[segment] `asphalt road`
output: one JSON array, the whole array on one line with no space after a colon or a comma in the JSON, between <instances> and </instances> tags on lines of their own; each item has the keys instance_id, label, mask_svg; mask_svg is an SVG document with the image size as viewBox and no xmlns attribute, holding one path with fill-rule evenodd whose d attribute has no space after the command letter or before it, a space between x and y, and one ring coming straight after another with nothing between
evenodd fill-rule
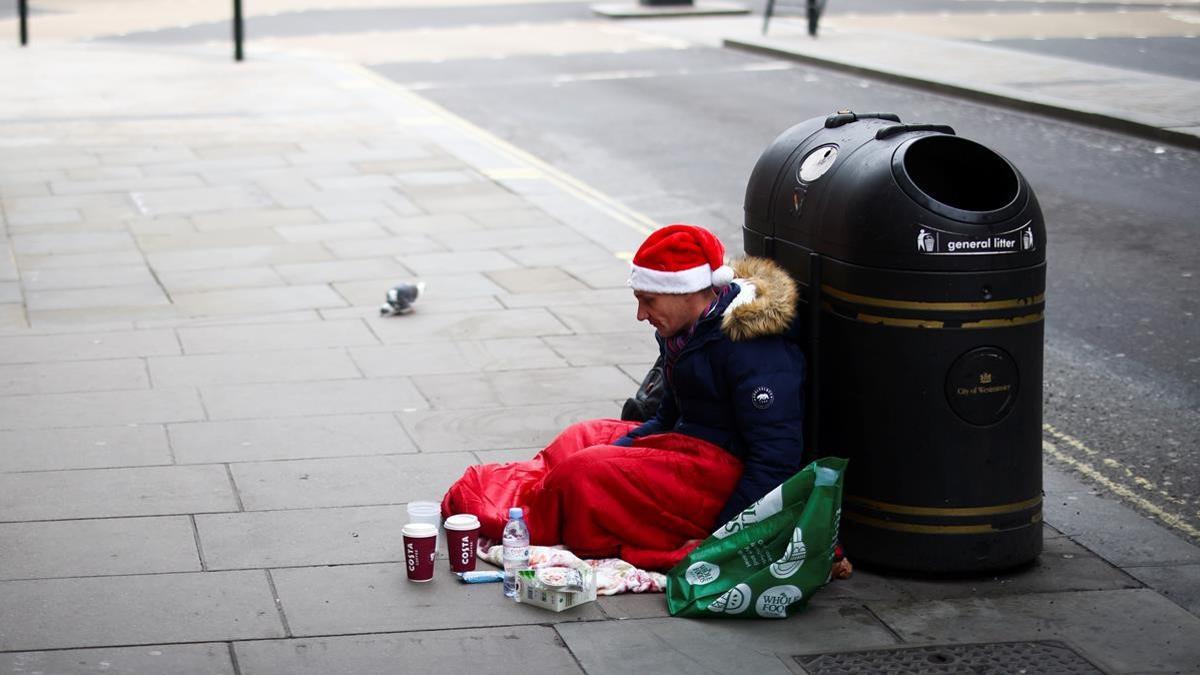
<instances>
[{"instance_id":1,"label":"asphalt road","mask_svg":"<svg viewBox=\"0 0 1200 675\"><path fill-rule=\"evenodd\" d=\"M1045 401L1046 440L1057 450L1046 457L1078 471L1082 463L1094 469L1097 489L1116 492L1144 510L1172 515L1183 533L1200 533L1200 302L1200 153L1045 118L736 51L694 46L676 49L372 64L378 71L659 222L690 221L713 227L734 250L740 248L743 190L756 159L777 134L801 120L844 108L896 112L907 122L939 122L1004 154L1025 174L1043 206L1049 239ZM247 27L249 38L355 32L371 27L393 29L527 22L593 21L584 2L476 7L464 12L393 8L315 11L252 18ZM1195 78L1198 40L1181 37L1145 40L1117 39L1016 40L1007 46ZM1001 12L1079 8L1085 11L1111 10L1121 4L950 0L833 0L830 11ZM145 42L192 42L227 39L227 24L219 22L120 37Z\"/></svg>"}]
</instances>

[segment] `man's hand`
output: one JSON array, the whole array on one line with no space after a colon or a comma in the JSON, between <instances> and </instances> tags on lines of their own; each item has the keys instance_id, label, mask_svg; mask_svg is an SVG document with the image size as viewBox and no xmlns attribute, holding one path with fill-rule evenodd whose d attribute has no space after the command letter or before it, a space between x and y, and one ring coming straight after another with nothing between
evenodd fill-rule
<instances>
[{"instance_id":1,"label":"man's hand","mask_svg":"<svg viewBox=\"0 0 1200 675\"><path fill-rule=\"evenodd\" d=\"M631 447L634 439L627 435L622 437L611 442L611 445L619 446L624 447Z\"/></svg>"}]
</instances>

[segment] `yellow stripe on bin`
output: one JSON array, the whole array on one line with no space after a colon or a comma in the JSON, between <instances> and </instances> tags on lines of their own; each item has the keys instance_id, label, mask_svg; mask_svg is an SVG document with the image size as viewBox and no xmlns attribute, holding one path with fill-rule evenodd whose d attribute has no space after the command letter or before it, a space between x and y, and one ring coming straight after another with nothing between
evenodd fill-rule
<instances>
[{"instance_id":1,"label":"yellow stripe on bin","mask_svg":"<svg viewBox=\"0 0 1200 675\"><path fill-rule=\"evenodd\" d=\"M861 322L908 328L933 328L937 329L946 328L945 322L937 320L886 317L862 313L858 313L855 318Z\"/></svg>"},{"instance_id":2,"label":"yellow stripe on bin","mask_svg":"<svg viewBox=\"0 0 1200 675\"><path fill-rule=\"evenodd\" d=\"M889 299L851 293L823 284L821 288L822 292L844 301L862 305L887 308L932 311L958 311L1010 309L1030 306L1043 303L1045 299L1044 293L1032 297L973 302L943 302Z\"/></svg>"},{"instance_id":3,"label":"yellow stripe on bin","mask_svg":"<svg viewBox=\"0 0 1200 675\"><path fill-rule=\"evenodd\" d=\"M989 524L971 525L932 525L895 522L872 518L853 513L842 513L844 519L879 529L910 533L941 535L988 534L1003 531ZM1030 517L1028 525L1040 523L1042 519L1040 511ZM1019 527L1025 527L1024 523ZM1004 528L1007 530L1016 528Z\"/></svg>"},{"instance_id":4,"label":"yellow stripe on bin","mask_svg":"<svg viewBox=\"0 0 1200 675\"><path fill-rule=\"evenodd\" d=\"M855 496L845 495L844 502L861 505L874 510L889 513L920 516L972 517L1015 513L1038 506L1043 502L1040 496L1018 502L982 507L925 507L894 504Z\"/></svg>"},{"instance_id":5,"label":"yellow stripe on bin","mask_svg":"<svg viewBox=\"0 0 1200 675\"><path fill-rule=\"evenodd\" d=\"M965 329L996 328L1024 325L1041 321L1044 319L1044 313L1040 313L1007 318L988 319L974 322L965 322L960 326Z\"/></svg>"}]
</instances>

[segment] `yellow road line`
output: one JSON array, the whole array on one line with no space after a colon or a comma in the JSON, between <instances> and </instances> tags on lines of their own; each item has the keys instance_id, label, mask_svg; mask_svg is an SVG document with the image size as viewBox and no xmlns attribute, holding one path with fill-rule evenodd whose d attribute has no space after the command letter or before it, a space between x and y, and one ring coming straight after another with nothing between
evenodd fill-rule
<instances>
[{"instance_id":1,"label":"yellow road line","mask_svg":"<svg viewBox=\"0 0 1200 675\"><path fill-rule=\"evenodd\" d=\"M1174 496L1164 490L1159 489L1157 485L1148 479L1137 475L1128 467L1116 459L1109 457L1100 457L1100 463L1112 469L1121 471L1137 485L1146 491L1155 492L1168 501L1181 506L1188 506L1188 501ZM1056 439L1092 457L1097 457L1099 453L1082 442L1049 424L1043 424L1043 429Z\"/></svg>"},{"instance_id":2,"label":"yellow road line","mask_svg":"<svg viewBox=\"0 0 1200 675\"><path fill-rule=\"evenodd\" d=\"M1183 521L1181 516L1170 513L1138 494L1131 488L1108 478L1089 463L1075 458L1060 450L1051 441L1043 440L1043 450L1055 459L1072 467L1090 479L1156 517L1164 524L1194 538L1200 538L1200 530Z\"/></svg>"},{"instance_id":3,"label":"yellow road line","mask_svg":"<svg viewBox=\"0 0 1200 675\"><path fill-rule=\"evenodd\" d=\"M418 95L361 64L344 64L349 69L357 70L361 76L369 79L379 85L403 96L441 120L459 129L482 143L524 165L518 169L496 170L497 175L532 178L535 172L565 191L643 235L648 235L660 226L649 217L620 203L576 178L554 167L533 155L511 144L431 101Z\"/></svg>"}]
</instances>

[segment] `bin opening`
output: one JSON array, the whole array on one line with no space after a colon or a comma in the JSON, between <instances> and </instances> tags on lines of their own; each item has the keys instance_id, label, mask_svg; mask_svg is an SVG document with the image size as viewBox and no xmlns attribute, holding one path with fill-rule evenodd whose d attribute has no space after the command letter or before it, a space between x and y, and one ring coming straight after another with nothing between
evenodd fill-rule
<instances>
[{"instance_id":1,"label":"bin opening","mask_svg":"<svg viewBox=\"0 0 1200 675\"><path fill-rule=\"evenodd\" d=\"M944 135L932 135L917 139L906 147L903 158L903 169L914 186L934 201L959 210L975 212L993 212L1011 204L1018 197L1019 183L1017 175L1009 163L993 151L980 144L959 137Z\"/></svg>"}]
</instances>

